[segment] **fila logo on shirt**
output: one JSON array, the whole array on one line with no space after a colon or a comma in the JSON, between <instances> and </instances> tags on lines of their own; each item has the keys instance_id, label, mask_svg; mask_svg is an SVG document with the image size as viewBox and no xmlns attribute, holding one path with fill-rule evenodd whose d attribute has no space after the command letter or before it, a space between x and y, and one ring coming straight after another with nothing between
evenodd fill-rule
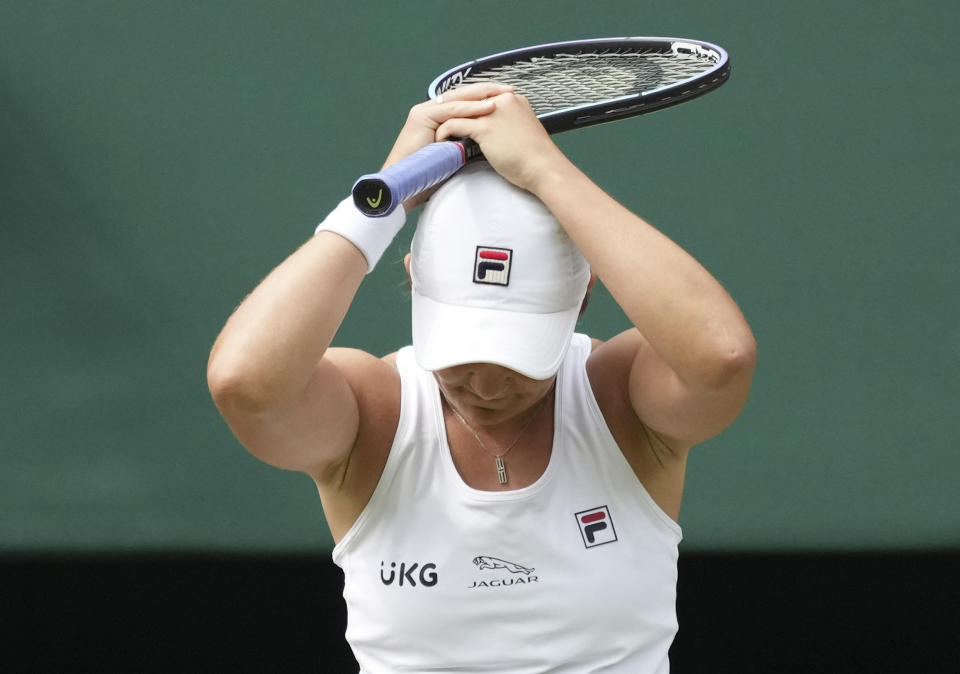
<instances>
[{"instance_id":1,"label":"fila logo on shirt","mask_svg":"<svg viewBox=\"0 0 960 674\"><path fill-rule=\"evenodd\" d=\"M618 541L609 510L607 506L602 506L576 513L576 517L581 533L585 547L589 548Z\"/></svg>"},{"instance_id":2,"label":"fila logo on shirt","mask_svg":"<svg viewBox=\"0 0 960 674\"><path fill-rule=\"evenodd\" d=\"M434 587L438 582L438 575L436 571L437 566L431 562L421 565L417 562L412 563L402 562L398 564L390 561L389 568L389 573L385 576L386 562L381 561L380 577L383 584L389 586L397 580L399 588L405 585L412 587L417 587L417 579L423 587Z\"/></svg>"},{"instance_id":3,"label":"fila logo on shirt","mask_svg":"<svg viewBox=\"0 0 960 674\"><path fill-rule=\"evenodd\" d=\"M508 286L509 282L513 251L511 249L477 246L475 258L473 278L474 283Z\"/></svg>"}]
</instances>

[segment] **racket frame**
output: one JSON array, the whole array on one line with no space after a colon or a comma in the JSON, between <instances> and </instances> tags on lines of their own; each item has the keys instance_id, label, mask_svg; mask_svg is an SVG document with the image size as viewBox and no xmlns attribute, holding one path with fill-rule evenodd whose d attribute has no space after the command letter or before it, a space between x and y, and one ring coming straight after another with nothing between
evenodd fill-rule
<instances>
[{"instance_id":1,"label":"racket frame","mask_svg":"<svg viewBox=\"0 0 960 674\"><path fill-rule=\"evenodd\" d=\"M730 71L729 56L723 48L708 42L684 38L648 37L590 39L548 43L503 52L464 63L449 69L434 79L428 87L428 96L433 99L458 86L479 66L481 73L521 61L567 53L573 54L578 50L590 53L623 51L627 47L634 51L649 51L663 53L680 50L705 56L715 61L713 66L686 79L645 91L567 107L536 115L547 132L552 134L602 123L611 122L679 104L714 90L726 81ZM354 202L358 210L371 217L381 217L390 213L405 200L449 177L465 163L480 154L479 146L468 137L434 143L380 172L361 176L354 184L352 192Z\"/></svg>"},{"instance_id":2,"label":"racket frame","mask_svg":"<svg viewBox=\"0 0 960 674\"><path fill-rule=\"evenodd\" d=\"M623 38L607 38L554 42L507 51L470 61L449 69L435 78L428 87L428 97L433 99L458 86L480 65L482 72L521 61L561 53L565 49L598 52L606 49L613 51L629 46L637 50L663 51L664 45L669 44L675 49L683 49L711 56L716 62L712 69L666 86L595 102L573 106L537 115L547 132L552 134L602 123L609 122L681 103L711 91L724 83L730 72L730 60L727 51L715 44L695 39L662 37L627 37Z\"/></svg>"}]
</instances>

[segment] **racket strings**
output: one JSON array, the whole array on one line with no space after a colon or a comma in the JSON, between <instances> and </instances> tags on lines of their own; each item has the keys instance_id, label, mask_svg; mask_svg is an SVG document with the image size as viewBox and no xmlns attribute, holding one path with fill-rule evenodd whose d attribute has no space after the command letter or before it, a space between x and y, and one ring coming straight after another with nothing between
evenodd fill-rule
<instances>
[{"instance_id":1,"label":"racket strings","mask_svg":"<svg viewBox=\"0 0 960 674\"><path fill-rule=\"evenodd\" d=\"M462 84L494 81L511 85L528 99L538 115L576 106L652 91L670 86L697 76L715 67L716 60L696 54L653 51L601 52L558 54L521 61L473 73L464 79Z\"/></svg>"}]
</instances>

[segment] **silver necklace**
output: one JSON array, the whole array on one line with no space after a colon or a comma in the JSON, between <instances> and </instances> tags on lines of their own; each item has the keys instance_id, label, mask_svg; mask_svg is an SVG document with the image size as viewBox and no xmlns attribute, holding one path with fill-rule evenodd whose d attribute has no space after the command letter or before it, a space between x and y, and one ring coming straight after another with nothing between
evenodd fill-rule
<instances>
[{"instance_id":1,"label":"silver necklace","mask_svg":"<svg viewBox=\"0 0 960 674\"><path fill-rule=\"evenodd\" d=\"M524 425L515 439L506 449L499 453L496 453L489 450L480 438L478 434L453 405L448 403L451 410L464 427L471 433L482 450L495 459L495 464L499 484L504 485L508 482L506 469L503 457L513 449L517 444L533 421L537 418L551 396L548 393L541 402L537 410L530 417Z\"/></svg>"}]
</instances>

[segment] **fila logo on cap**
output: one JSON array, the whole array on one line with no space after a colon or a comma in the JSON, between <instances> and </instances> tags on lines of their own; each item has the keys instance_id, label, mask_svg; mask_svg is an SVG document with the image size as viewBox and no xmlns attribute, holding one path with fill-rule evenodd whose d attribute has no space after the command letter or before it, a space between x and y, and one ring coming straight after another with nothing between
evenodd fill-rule
<instances>
[{"instance_id":1,"label":"fila logo on cap","mask_svg":"<svg viewBox=\"0 0 960 674\"><path fill-rule=\"evenodd\" d=\"M473 281L476 283L501 285L505 286L509 284L510 271L512 260L512 249L477 246L474 266Z\"/></svg>"},{"instance_id":2,"label":"fila logo on cap","mask_svg":"<svg viewBox=\"0 0 960 674\"><path fill-rule=\"evenodd\" d=\"M607 505L576 513L577 522L580 528L584 544L588 548L617 541L617 537Z\"/></svg>"}]
</instances>

